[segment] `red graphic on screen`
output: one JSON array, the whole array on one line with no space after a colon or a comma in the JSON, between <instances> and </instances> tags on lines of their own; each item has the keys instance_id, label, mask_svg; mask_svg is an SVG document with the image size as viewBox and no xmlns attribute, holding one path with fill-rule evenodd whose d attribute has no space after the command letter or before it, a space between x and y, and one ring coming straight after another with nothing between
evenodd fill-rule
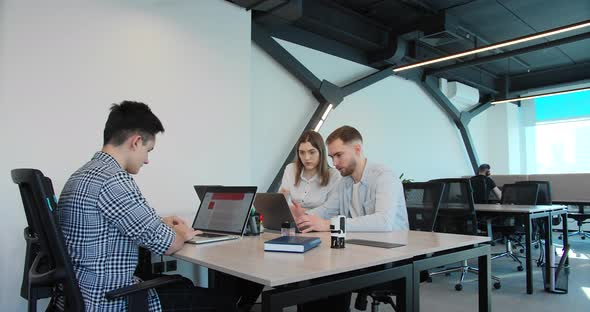
<instances>
[{"instance_id":1,"label":"red graphic on screen","mask_svg":"<svg viewBox=\"0 0 590 312\"><path fill-rule=\"evenodd\" d=\"M245 194L243 193L214 193L212 197L212 200L243 200L245 196Z\"/></svg>"},{"instance_id":2,"label":"red graphic on screen","mask_svg":"<svg viewBox=\"0 0 590 312\"><path fill-rule=\"evenodd\" d=\"M208 206L208 209L213 209L215 205L215 202L213 201L211 201Z\"/></svg>"}]
</instances>

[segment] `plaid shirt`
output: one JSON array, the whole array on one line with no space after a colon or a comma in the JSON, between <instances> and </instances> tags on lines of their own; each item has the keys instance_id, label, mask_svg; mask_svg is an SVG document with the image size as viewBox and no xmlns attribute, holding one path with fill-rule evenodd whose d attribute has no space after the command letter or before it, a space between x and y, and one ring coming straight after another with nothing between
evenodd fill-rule
<instances>
[{"instance_id":1,"label":"plaid shirt","mask_svg":"<svg viewBox=\"0 0 590 312\"><path fill-rule=\"evenodd\" d=\"M157 254L163 254L171 245L175 238L175 234L156 214L154 209L149 206L130 174L123 170L113 157L103 152L97 152L91 160L72 175L64 187L58 205L58 218L79 284L84 300L86 311L124 311L128 307L126 298L110 301L105 298L105 293L115 289L136 283L139 279L133 276L138 262L138 246L142 246ZM152 289L149 293L149 311L162 311L157 293ZM63 306L63 297L57 296L56 301L58 306Z\"/></svg>"}]
</instances>

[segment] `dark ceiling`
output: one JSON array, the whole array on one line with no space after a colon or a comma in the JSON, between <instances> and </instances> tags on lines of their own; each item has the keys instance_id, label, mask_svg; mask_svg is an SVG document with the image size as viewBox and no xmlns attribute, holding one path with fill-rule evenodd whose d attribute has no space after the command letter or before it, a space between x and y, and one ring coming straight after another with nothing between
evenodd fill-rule
<instances>
[{"instance_id":1,"label":"dark ceiling","mask_svg":"<svg viewBox=\"0 0 590 312\"><path fill-rule=\"evenodd\" d=\"M252 11L253 22L263 27L273 36L376 68L409 63L441 56L544 31L590 20L590 0L354 0L228 0ZM585 28L517 45L469 56L458 60L429 65L424 70L437 76L460 81L478 88L484 93L500 98L519 94L529 90L590 79L590 26ZM435 70L446 66L544 43L551 45L551 41L578 35L565 43L508 57L445 71Z\"/></svg>"}]
</instances>

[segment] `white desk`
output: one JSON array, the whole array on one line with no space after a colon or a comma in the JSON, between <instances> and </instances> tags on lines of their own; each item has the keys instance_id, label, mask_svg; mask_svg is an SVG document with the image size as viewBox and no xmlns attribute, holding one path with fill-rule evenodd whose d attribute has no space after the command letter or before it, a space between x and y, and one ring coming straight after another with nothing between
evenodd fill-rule
<instances>
[{"instance_id":1,"label":"white desk","mask_svg":"<svg viewBox=\"0 0 590 312\"><path fill-rule=\"evenodd\" d=\"M550 259L550 254L552 242L552 224L551 220L553 215L561 215L563 220L562 223L564 233L567 233L567 207L563 205L510 205L488 204L476 204L475 209L478 216L482 215L485 216L516 217L520 216L526 219L525 224L526 258L525 262L526 272L526 287L528 295L533 293L532 260L531 250L532 248L532 220L542 218L546 222L545 233L545 260ZM568 244L567 234L564 237L564 249ZM550 276L550 268L546 265L545 267L547 276ZM544 285L544 289L548 289L548 285Z\"/></svg>"},{"instance_id":2,"label":"white desk","mask_svg":"<svg viewBox=\"0 0 590 312\"><path fill-rule=\"evenodd\" d=\"M489 246L475 246L481 243L489 241L488 237L409 231L400 231L385 233L347 233L347 239L357 238L405 244L406 246L390 249L371 247L349 244L343 249L330 249L330 233L314 233L301 235L321 237L322 242L319 246L303 254L264 252L263 247L264 241L277 237L277 234L264 233L260 236L246 237L242 239L201 245L187 244L173 256L180 259L264 285L276 288L263 293L263 311L279 311L284 307L299 303L318 299L326 296L355 290L402 278L406 280L406 294L402 300L407 310L419 311L419 285L418 280L420 270L454 262L457 257L471 258L478 257L483 271L480 277L480 311L490 311L490 299Z\"/></svg>"}]
</instances>

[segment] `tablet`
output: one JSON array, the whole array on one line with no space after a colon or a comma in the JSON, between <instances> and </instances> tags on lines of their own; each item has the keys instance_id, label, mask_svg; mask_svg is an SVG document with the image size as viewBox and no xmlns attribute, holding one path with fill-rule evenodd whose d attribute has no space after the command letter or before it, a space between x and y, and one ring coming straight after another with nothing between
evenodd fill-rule
<instances>
[{"instance_id":1,"label":"tablet","mask_svg":"<svg viewBox=\"0 0 590 312\"><path fill-rule=\"evenodd\" d=\"M404 244L390 243L389 242L375 241L359 239L350 239L345 241L346 243L353 244L369 246L373 247L386 248L395 248L405 246Z\"/></svg>"}]
</instances>

